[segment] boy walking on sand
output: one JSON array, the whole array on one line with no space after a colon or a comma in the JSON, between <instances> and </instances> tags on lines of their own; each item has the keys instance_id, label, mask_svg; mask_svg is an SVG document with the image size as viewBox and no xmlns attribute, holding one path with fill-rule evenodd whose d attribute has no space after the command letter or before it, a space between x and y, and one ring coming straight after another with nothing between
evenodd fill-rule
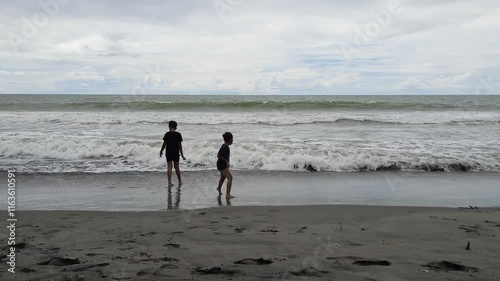
<instances>
[{"instance_id":1,"label":"boy walking on sand","mask_svg":"<svg viewBox=\"0 0 500 281\"><path fill-rule=\"evenodd\" d=\"M226 178L227 180L226 199L235 198L231 195L232 179L232 175L230 170L230 166L229 162L230 158L230 150L229 146L233 143L233 136L229 131L223 134L224 143L221 147L217 155L218 160L217 161L217 169L220 171L221 175L217 189L220 195L222 195L221 188Z\"/></svg>"},{"instance_id":2,"label":"boy walking on sand","mask_svg":"<svg viewBox=\"0 0 500 281\"><path fill-rule=\"evenodd\" d=\"M179 163L179 152L182 157L184 161L186 159L183 154L182 141L183 141L182 136L179 132L176 131L177 127L177 123L174 121L169 121L169 131L164 134L163 140L163 144L160 153L160 157L164 156L163 155L163 151L166 147L166 158L168 165L168 170L167 174L168 178L168 187L172 187L173 185L171 180L172 176L172 167L174 167L176 172L177 177L179 182L179 188L182 184Z\"/></svg>"}]
</instances>

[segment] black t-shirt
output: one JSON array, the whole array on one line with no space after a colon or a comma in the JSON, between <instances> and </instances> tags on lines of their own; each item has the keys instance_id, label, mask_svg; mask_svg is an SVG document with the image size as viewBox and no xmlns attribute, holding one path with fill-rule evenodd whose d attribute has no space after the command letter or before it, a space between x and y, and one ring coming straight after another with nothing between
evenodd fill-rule
<instances>
[{"instance_id":1,"label":"black t-shirt","mask_svg":"<svg viewBox=\"0 0 500 281\"><path fill-rule=\"evenodd\" d=\"M220 149L218 153L218 155L219 155L223 158L229 162L230 154L230 149L228 145L224 144L223 144Z\"/></svg>"},{"instance_id":2,"label":"black t-shirt","mask_svg":"<svg viewBox=\"0 0 500 281\"><path fill-rule=\"evenodd\" d=\"M166 151L167 155L179 155L179 143L183 141L182 136L179 132L173 131L169 131L164 135L163 139L166 143Z\"/></svg>"}]
</instances>

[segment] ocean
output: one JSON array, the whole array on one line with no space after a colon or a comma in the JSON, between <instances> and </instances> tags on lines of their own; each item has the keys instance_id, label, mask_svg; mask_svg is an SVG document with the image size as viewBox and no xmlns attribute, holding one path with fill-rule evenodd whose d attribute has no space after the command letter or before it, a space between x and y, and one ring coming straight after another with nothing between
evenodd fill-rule
<instances>
[{"instance_id":1,"label":"ocean","mask_svg":"<svg viewBox=\"0 0 500 281\"><path fill-rule=\"evenodd\" d=\"M401 171L484 172L500 172L500 96L231 96L174 96L34 95L0 95L0 141L0 171L11 169L27 174L56 173L165 172L165 159L159 157L163 134L168 130L168 121L175 120L184 139L183 145L187 161L181 161L181 169L185 171L215 170L216 154L223 141L222 134L228 130L234 134L234 143L231 147L231 165L234 170L261 171L329 172Z\"/></svg>"}]
</instances>

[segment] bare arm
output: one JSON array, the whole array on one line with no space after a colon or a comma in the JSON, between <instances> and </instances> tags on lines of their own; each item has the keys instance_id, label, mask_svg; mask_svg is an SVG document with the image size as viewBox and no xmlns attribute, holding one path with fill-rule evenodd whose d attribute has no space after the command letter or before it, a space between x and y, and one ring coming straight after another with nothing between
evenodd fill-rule
<instances>
[{"instance_id":1,"label":"bare arm","mask_svg":"<svg viewBox=\"0 0 500 281\"><path fill-rule=\"evenodd\" d=\"M163 152L166 147L167 146L165 140L162 145L160 153L160 157L164 156L163 155Z\"/></svg>"},{"instance_id":2,"label":"bare arm","mask_svg":"<svg viewBox=\"0 0 500 281\"><path fill-rule=\"evenodd\" d=\"M184 161L185 160L187 159L184 157L182 144L180 141L179 143L179 150L182 157Z\"/></svg>"}]
</instances>

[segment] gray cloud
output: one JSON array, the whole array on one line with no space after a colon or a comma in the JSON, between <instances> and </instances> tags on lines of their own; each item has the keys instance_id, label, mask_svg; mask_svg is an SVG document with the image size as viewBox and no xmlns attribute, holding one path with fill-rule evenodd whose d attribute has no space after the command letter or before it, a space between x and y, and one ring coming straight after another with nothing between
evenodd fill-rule
<instances>
[{"instance_id":1,"label":"gray cloud","mask_svg":"<svg viewBox=\"0 0 500 281\"><path fill-rule=\"evenodd\" d=\"M399 12L391 13L389 8L398 0L378 1L250 1L246 0L182 1L98 1L58 0L41 0L42 7L35 1L6 1L0 10L0 81L4 93L90 93L131 94L139 84L147 92L153 94L186 93L310 94L473 94L488 76L492 84L488 89L500 89L499 56L500 39L494 35L500 21L500 5L493 1L399 1ZM149 83L151 76L162 83Z\"/></svg>"}]
</instances>

